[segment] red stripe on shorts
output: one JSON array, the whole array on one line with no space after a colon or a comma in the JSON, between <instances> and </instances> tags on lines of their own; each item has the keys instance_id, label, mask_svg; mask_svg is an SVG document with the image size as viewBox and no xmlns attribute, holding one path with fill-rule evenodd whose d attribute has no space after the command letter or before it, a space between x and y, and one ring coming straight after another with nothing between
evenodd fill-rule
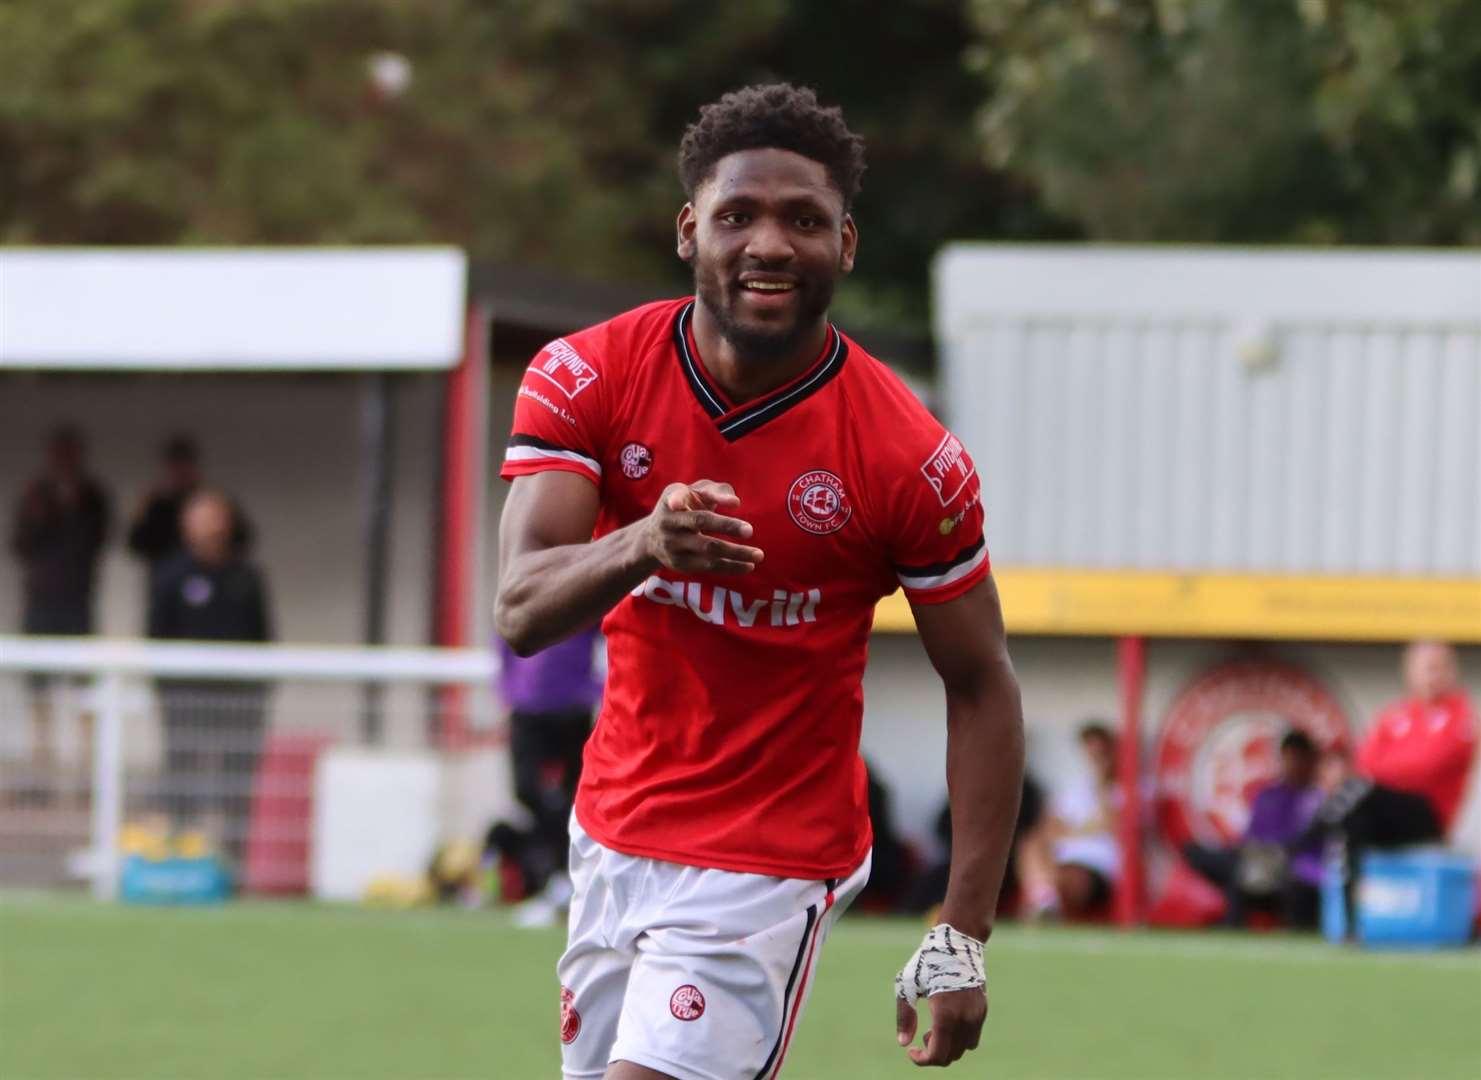
<instances>
[{"instance_id":1,"label":"red stripe on shorts","mask_svg":"<svg viewBox=\"0 0 1481 1080\"><path fill-rule=\"evenodd\" d=\"M835 894L831 889L826 895L824 907L816 923L802 973L801 980L793 1005L782 1047L775 1069L771 1074L772 1080L779 1076L806 991L808 978L812 967L815 948L828 912L835 902Z\"/></svg>"}]
</instances>

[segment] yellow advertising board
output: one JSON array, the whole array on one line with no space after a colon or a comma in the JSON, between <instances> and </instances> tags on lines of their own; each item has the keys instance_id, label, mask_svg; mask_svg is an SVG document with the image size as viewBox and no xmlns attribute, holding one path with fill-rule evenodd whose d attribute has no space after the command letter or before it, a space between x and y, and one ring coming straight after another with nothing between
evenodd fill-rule
<instances>
[{"instance_id":1,"label":"yellow advertising board","mask_svg":"<svg viewBox=\"0 0 1481 1080\"><path fill-rule=\"evenodd\" d=\"M1449 579L1160 573L1006 567L994 569L1009 633L1026 635L1122 636L1283 639L1335 641L1399 641L1425 637L1481 644L1481 580ZM903 593L897 592L880 603L875 620L876 631L913 631L913 619Z\"/></svg>"}]
</instances>

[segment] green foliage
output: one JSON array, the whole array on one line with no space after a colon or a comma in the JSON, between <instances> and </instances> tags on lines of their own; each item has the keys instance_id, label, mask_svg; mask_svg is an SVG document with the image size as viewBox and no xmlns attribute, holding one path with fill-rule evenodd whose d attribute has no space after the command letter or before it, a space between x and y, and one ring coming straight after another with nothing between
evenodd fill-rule
<instances>
[{"instance_id":1,"label":"green foliage","mask_svg":"<svg viewBox=\"0 0 1481 1080\"><path fill-rule=\"evenodd\" d=\"M987 102L979 118L989 154L998 167L1035 177L1050 205L1103 239L1238 242L1270 241L1431 244L1473 243L1481 239L1478 168L1481 163L1481 7L1472 0L973 0L979 43L969 62L983 76Z\"/></svg>"},{"instance_id":2,"label":"green foliage","mask_svg":"<svg viewBox=\"0 0 1481 1080\"><path fill-rule=\"evenodd\" d=\"M673 255L673 219L682 198L673 167L678 138L701 104L744 83L779 77L814 85L868 138L870 167L856 211L862 234L860 267L837 301L844 320L920 330L926 326L929 260L941 243L959 238L1454 243L1481 241L1476 195L1481 163L1481 5L1471 0L900 0L887 6L855 0L704 5L661 0L0 0L0 242L198 244L448 242L501 261L684 287L688 273ZM376 93L367 66L382 51L406 57L414 77L400 96Z\"/></svg>"},{"instance_id":3,"label":"green foliage","mask_svg":"<svg viewBox=\"0 0 1481 1080\"><path fill-rule=\"evenodd\" d=\"M879 11L869 4L800 4L763 0L741 5L698 5L675 0L434 0L72 0L56 4L0 0L0 155L6 179L0 194L0 240L12 243L351 243L441 241L463 244L478 256L539 264L579 274L684 283L688 274L673 254L673 220L682 199L673 166L679 135L702 103L751 80L781 77L816 84L870 139L871 167L858 213L866 241L858 281L839 297L844 310L925 327L927 265L937 245L956 235L1035 234L1047 227L1026 189L987 168L966 121L978 103L978 86L959 61L967 29L962 0L907 0ZM372 92L366 63L382 49L406 56L414 76L404 95L388 100Z\"/></svg>"}]
</instances>

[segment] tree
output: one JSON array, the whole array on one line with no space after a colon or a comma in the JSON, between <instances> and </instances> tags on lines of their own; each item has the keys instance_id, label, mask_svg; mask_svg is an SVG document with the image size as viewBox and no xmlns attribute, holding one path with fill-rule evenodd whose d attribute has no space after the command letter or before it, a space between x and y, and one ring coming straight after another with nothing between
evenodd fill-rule
<instances>
[{"instance_id":1,"label":"tree","mask_svg":"<svg viewBox=\"0 0 1481 1080\"><path fill-rule=\"evenodd\" d=\"M0 0L0 240L11 243L355 243L433 241L465 245L474 255L598 276L644 279L683 288L688 275L673 255L673 218L681 200L674 164L678 137L702 103L746 82L783 77L813 85L870 139L870 168L859 207L865 257L838 300L845 317L925 330L929 260L942 241L962 235L1041 235L1070 229L1040 214L1030 188L984 163L970 125L980 89L960 59L968 28L964 0L907 0L885 7L860 3L697 5L676 0L439 0L71 0L63 5ZM413 79L398 97L374 93L366 65L384 51L406 59Z\"/></svg>"},{"instance_id":2,"label":"tree","mask_svg":"<svg viewBox=\"0 0 1481 1080\"><path fill-rule=\"evenodd\" d=\"M1118 240L1451 244L1481 241L1477 185L1481 162L1481 4L1458 0L973 0L978 43L970 62L984 79L983 142L993 164L1036 181L1051 209L1082 223L1095 238Z\"/></svg>"}]
</instances>

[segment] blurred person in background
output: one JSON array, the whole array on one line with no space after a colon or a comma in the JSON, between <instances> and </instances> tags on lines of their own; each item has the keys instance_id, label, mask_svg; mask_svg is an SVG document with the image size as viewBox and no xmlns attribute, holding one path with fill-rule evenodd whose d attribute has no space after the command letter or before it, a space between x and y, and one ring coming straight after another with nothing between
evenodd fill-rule
<instances>
[{"instance_id":1,"label":"blurred person in background","mask_svg":"<svg viewBox=\"0 0 1481 1080\"><path fill-rule=\"evenodd\" d=\"M25 488L16 507L11 536L11 549L21 565L23 601L21 628L25 634L85 635L93 632L95 587L98 562L109 528L109 500L103 488L85 469L86 446L78 429L65 425L54 429L47 440L45 465ZM33 725L32 762L40 780L52 771L54 759L52 727L54 680L38 674L29 679ZM83 715L84 762L91 754L91 716Z\"/></svg>"},{"instance_id":2,"label":"blurred person in background","mask_svg":"<svg viewBox=\"0 0 1481 1080\"><path fill-rule=\"evenodd\" d=\"M267 687L257 682L171 679L158 683L164 715L166 755L165 802L177 825L200 824L220 832L225 854L238 862L244 849L251 785L263 737ZM189 497L182 512L183 549L161 567L152 585L147 632L154 639L226 642L266 642L272 639L267 591L261 574L240 555L232 502L219 492L202 488Z\"/></svg>"},{"instance_id":3,"label":"blurred person in background","mask_svg":"<svg viewBox=\"0 0 1481 1080\"><path fill-rule=\"evenodd\" d=\"M868 780L868 806L873 838L873 852L870 875L857 901L861 909L883 912L903 910L915 880L915 856L898 832L894 824L893 797L873 766L866 761Z\"/></svg>"},{"instance_id":4,"label":"blurred person in background","mask_svg":"<svg viewBox=\"0 0 1481 1080\"><path fill-rule=\"evenodd\" d=\"M197 444L189 436L178 434L168 440L162 450L160 475L146 494L131 523L127 538L128 548L147 563L151 588L158 574L182 548L182 510L192 494L204 486ZM238 505L233 504L233 521L232 544L237 554L245 556L249 549L253 529Z\"/></svg>"},{"instance_id":5,"label":"blurred person in background","mask_svg":"<svg viewBox=\"0 0 1481 1080\"><path fill-rule=\"evenodd\" d=\"M600 632L594 627L527 657L519 657L501 637L497 644L500 660L499 691L510 709L511 754L516 796L533 816L533 831L521 839L519 860L528 891L542 893L526 903L515 916L520 925L552 925L569 901L571 889L566 873L570 842L568 826L582 765L583 750L592 726L593 711L603 692L594 661Z\"/></svg>"},{"instance_id":6,"label":"blurred person in background","mask_svg":"<svg viewBox=\"0 0 1481 1080\"><path fill-rule=\"evenodd\" d=\"M1116 783L1117 737L1107 724L1092 720L1081 727L1077 737L1089 769L1053 794L1046 817L1022 839L1018 849L1018 874L1023 890L1025 916L1038 920L1084 916L1107 905L1119 873L1120 854L1116 836L1116 818L1121 795Z\"/></svg>"},{"instance_id":7,"label":"blurred person in background","mask_svg":"<svg viewBox=\"0 0 1481 1080\"><path fill-rule=\"evenodd\" d=\"M1223 924L1233 927L1244 926L1252 909L1277 911L1289 925L1309 930L1317 925L1321 874L1322 840L1307 833L1324 795L1315 784L1319 752L1311 738L1300 730L1292 730L1281 739L1278 778L1255 794L1246 833L1237 845L1218 847L1189 842L1182 851L1189 865L1223 892L1227 904Z\"/></svg>"},{"instance_id":8,"label":"blurred person in background","mask_svg":"<svg viewBox=\"0 0 1481 1080\"><path fill-rule=\"evenodd\" d=\"M1044 817L1044 790L1033 776L1025 772L1010 856L1005 872L1000 898L1000 910L1014 910L1006 906L1017 903L1021 898L1023 884L1019 877L1019 850L1026 837L1031 836ZM949 877L951 861L951 818L949 801L942 806L935 823L935 832L944 853L942 858L918 876L911 884L903 905L904 910L914 913L927 913L943 901Z\"/></svg>"},{"instance_id":9,"label":"blurred person in background","mask_svg":"<svg viewBox=\"0 0 1481 1080\"><path fill-rule=\"evenodd\" d=\"M1408 695L1383 709L1366 734L1353 762L1341 753L1324 756L1317 779L1327 796L1310 831L1335 837L1341 842L1348 934L1355 933L1355 904L1363 854L1370 849L1443 842L1459 808L1476 751L1476 731L1473 705L1459 681L1455 654L1451 645L1433 640L1412 643L1404 653L1402 668Z\"/></svg>"},{"instance_id":10,"label":"blurred person in background","mask_svg":"<svg viewBox=\"0 0 1481 1080\"><path fill-rule=\"evenodd\" d=\"M1411 643L1403 657L1403 675L1408 695L1383 709L1357 751L1357 771L1379 787L1422 797L1434 813L1436 825L1442 834L1449 829L1463 796L1476 745L1474 708L1464 688L1459 683L1456 654L1449 644L1433 641Z\"/></svg>"}]
</instances>

